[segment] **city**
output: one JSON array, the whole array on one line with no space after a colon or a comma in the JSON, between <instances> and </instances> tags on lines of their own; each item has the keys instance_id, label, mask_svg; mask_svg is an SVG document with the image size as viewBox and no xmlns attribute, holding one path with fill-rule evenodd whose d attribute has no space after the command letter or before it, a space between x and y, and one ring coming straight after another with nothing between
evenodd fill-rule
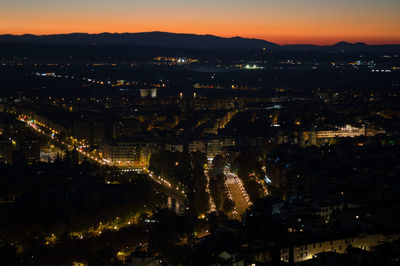
<instances>
[{"instance_id":1,"label":"city","mask_svg":"<svg viewBox=\"0 0 400 266\"><path fill-rule=\"evenodd\" d=\"M264 39L161 32L117 33L25 34L0 29L0 265L236 265L400 265L400 38L390 42L336 42L311 45L306 42L269 42Z\"/></svg>"}]
</instances>

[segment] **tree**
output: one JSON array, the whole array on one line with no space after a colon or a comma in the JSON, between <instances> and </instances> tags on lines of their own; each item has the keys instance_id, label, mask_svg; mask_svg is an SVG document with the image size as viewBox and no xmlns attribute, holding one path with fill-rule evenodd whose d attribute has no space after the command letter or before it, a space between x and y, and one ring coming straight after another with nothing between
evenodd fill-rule
<instances>
[{"instance_id":1,"label":"tree","mask_svg":"<svg viewBox=\"0 0 400 266\"><path fill-rule=\"evenodd\" d=\"M233 161L232 167L242 181L246 191L249 195L250 199L253 201L262 197L262 188L260 184L256 182L257 178L263 179L265 174L262 169L262 165L259 159L260 158L259 154L255 153L249 153L245 154L241 154Z\"/></svg>"},{"instance_id":2,"label":"tree","mask_svg":"<svg viewBox=\"0 0 400 266\"><path fill-rule=\"evenodd\" d=\"M234 209L236 205L234 201L229 198L225 199L223 206L223 211L226 213L232 212Z\"/></svg>"},{"instance_id":3,"label":"tree","mask_svg":"<svg viewBox=\"0 0 400 266\"><path fill-rule=\"evenodd\" d=\"M210 177L210 181L209 186L210 192L217 210L222 210L224 201L224 194L225 184L224 186L225 175L221 173L214 176L215 177Z\"/></svg>"},{"instance_id":4,"label":"tree","mask_svg":"<svg viewBox=\"0 0 400 266\"><path fill-rule=\"evenodd\" d=\"M193 229L191 225L182 217L177 215L174 211L166 209L162 209L157 212L152 218L158 222L154 224L154 226L150 236L149 243L149 250L152 252L161 252L162 254L166 254L172 250L182 239L182 238L187 237L193 233Z\"/></svg>"},{"instance_id":5,"label":"tree","mask_svg":"<svg viewBox=\"0 0 400 266\"><path fill-rule=\"evenodd\" d=\"M193 194L194 192L193 199L193 205L197 215L201 214L205 214L209 209L209 200L208 195L206 191L207 185L207 181L204 172L204 165L206 162L206 155L200 152L196 152L191 155L192 160Z\"/></svg>"},{"instance_id":6,"label":"tree","mask_svg":"<svg viewBox=\"0 0 400 266\"><path fill-rule=\"evenodd\" d=\"M225 165L226 165L224 157L221 155L216 155L213 160L212 162L213 164L213 170L217 173L223 173Z\"/></svg>"}]
</instances>

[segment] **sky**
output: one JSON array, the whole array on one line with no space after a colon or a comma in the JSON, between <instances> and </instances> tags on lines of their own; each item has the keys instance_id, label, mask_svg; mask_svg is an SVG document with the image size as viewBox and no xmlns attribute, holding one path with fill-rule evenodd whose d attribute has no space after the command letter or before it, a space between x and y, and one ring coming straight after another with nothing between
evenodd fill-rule
<instances>
[{"instance_id":1,"label":"sky","mask_svg":"<svg viewBox=\"0 0 400 266\"><path fill-rule=\"evenodd\" d=\"M238 36L263 39L280 44L310 43L315 44L332 44L339 41L362 42L373 44L385 44L400 43L400 0L142 0L30 0L0 0L0 34L51 34L81 32L93 33L110 32L132 32L163 31L179 33L211 34L226 37Z\"/></svg>"}]
</instances>

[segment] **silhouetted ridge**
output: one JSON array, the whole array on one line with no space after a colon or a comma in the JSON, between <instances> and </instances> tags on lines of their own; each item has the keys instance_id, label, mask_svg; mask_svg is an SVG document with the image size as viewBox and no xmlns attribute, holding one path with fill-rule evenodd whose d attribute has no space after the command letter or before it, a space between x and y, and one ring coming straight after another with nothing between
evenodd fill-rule
<instances>
[{"instance_id":1,"label":"silhouetted ridge","mask_svg":"<svg viewBox=\"0 0 400 266\"><path fill-rule=\"evenodd\" d=\"M353 43L342 41L330 46L325 46L310 44L279 45L274 43L259 39L247 38L239 37L225 38L212 35L204 35L173 33L155 31L153 32L129 33L101 33L97 34L79 33L44 35L34 35L30 34L18 35L14 35L8 34L4 35L0 35L0 43L43 44L51 45L55 44L70 45L133 45L149 47L172 48L222 50L259 50L263 48L305 51L327 51L331 50L360 51L400 51L400 45L369 45L361 42Z\"/></svg>"},{"instance_id":2,"label":"silhouetted ridge","mask_svg":"<svg viewBox=\"0 0 400 266\"><path fill-rule=\"evenodd\" d=\"M76 33L66 34L44 35L33 35L29 34L21 35L0 35L0 42L27 43L63 44L106 44L129 45L168 47L195 48L210 48L233 49L253 49L278 47L278 45L264 40L237 37L231 38L224 38L212 35L179 34L163 32L144 32L142 33L102 33L98 34Z\"/></svg>"}]
</instances>

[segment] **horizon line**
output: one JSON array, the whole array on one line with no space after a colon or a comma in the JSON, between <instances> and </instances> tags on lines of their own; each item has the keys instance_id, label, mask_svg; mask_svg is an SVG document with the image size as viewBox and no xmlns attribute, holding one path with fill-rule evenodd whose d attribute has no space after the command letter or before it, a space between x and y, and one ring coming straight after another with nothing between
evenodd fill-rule
<instances>
[{"instance_id":1,"label":"horizon line","mask_svg":"<svg viewBox=\"0 0 400 266\"><path fill-rule=\"evenodd\" d=\"M267 39L254 37L245 37L237 35L231 35L227 36L211 34L203 34L191 33L175 32L155 30L153 31L127 32L111 32L107 31L101 32L92 32L94 33L76 31L76 32L51 33L47 34L24 33L20 34L6 33L0 33L0 36L4 35L19 36L29 35L38 36L66 35L75 34L86 34L90 35L109 34L129 34L152 33L164 33L186 35L209 36L211 36L228 39L237 38L257 40L260 40L272 43L280 46L293 45L302 45L325 46L331 46L336 44L345 42L351 44L364 44L373 46L388 45L400 45L400 43L395 42L385 43L373 43L366 41L352 41L340 40L336 41L317 44L315 43L306 43L300 42L286 43L274 42Z\"/></svg>"}]
</instances>

